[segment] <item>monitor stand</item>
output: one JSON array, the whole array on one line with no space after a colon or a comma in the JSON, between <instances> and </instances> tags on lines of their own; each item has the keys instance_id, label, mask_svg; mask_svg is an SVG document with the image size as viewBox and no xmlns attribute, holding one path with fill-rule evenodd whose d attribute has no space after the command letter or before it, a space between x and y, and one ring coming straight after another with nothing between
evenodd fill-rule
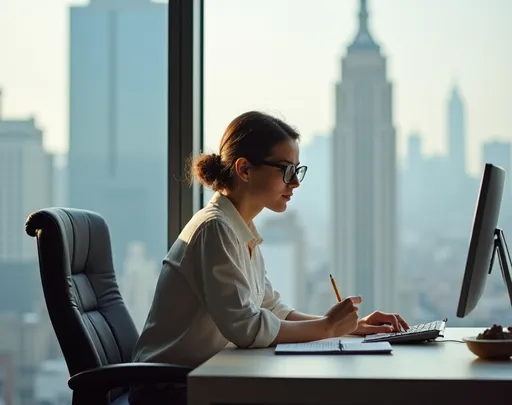
<instances>
[{"instance_id":1,"label":"monitor stand","mask_svg":"<svg viewBox=\"0 0 512 405\"><path fill-rule=\"evenodd\" d=\"M498 254L498 257L502 274L508 293L511 305L512 307L512 281L510 267L512 261L505 238L504 233L500 228L496 228L495 232L493 252L492 253L489 270L488 274L491 274L496 254Z\"/></svg>"}]
</instances>

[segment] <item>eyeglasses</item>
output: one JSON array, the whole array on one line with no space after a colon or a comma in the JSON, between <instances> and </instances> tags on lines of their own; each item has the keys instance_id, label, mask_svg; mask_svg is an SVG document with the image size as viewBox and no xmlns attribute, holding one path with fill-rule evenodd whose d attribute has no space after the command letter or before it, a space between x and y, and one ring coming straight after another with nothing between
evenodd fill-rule
<instances>
[{"instance_id":1,"label":"eyeglasses","mask_svg":"<svg viewBox=\"0 0 512 405\"><path fill-rule=\"evenodd\" d=\"M302 182L307 171L307 166L299 166L292 164L288 164L288 165L276 163L265 161L264 160L261 164L272 167L278 168L282 171L283 175L283 181L285 184L289 184L293 182L294 178L296 177L299 183Z\"/></svg>"}]
</instances>

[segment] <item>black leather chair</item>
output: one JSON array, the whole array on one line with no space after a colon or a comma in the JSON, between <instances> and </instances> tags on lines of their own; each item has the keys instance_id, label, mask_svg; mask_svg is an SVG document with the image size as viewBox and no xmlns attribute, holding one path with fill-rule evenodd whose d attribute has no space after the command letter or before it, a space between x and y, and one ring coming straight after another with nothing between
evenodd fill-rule
<instances>
[{"instance_id":1,"label":"black leather chair","mask_svg":"<svg viewBox=\"0 0 512 405\"><path fill-rule=\"evenodd\" d=\"M107 224L99 214L85 210L58 208L49 208L30 214L25 225L27 234L37 239L40 273L44 295L50 318L68 367L70 378L68 384L73 392L73 405L128 404L128 388L132 384L170 382L185 383L189 368L161 363L131 363L131 355L138 336L137 330L120 294L113 267L110 237Z\"/></svg>"}]
</instances>

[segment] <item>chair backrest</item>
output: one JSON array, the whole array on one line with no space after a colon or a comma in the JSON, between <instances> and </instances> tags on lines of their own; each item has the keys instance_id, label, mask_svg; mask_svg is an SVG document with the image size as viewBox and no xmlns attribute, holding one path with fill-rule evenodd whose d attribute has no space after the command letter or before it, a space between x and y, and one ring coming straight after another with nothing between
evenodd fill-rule
<instances>
[{"instance_id":1,"label":"chair backrest","mask_svg":"<svg viewBox=\"0 0 512 405\"><path fill-rule=\"evenodd\" d=\"M138 332L121 296L114 272L109 231L105 220L98 214L90 211L62 208L49 208L35 212L28 217L25 226L26 232L37 239L40 271L43 291L50 318L68 367L70 375L103 365L129 362L138 336Z\"/></svg>"}]
</instances>

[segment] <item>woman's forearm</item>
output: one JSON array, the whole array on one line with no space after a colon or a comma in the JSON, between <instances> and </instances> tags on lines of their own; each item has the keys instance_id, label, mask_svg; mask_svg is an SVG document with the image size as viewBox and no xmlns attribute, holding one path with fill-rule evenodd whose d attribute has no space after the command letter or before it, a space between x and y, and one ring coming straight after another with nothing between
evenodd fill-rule
<instances>
[{"instance_id":1,"label":"woman's forearm","mask_svg":"<svg viewBox=\"0 0 512 405\"><path fill-rule=\"evenodd\" d=\"M281 343L294 343L311 341L324 339L332 337L332 333L328 321L323 317L310 320L296 320L292 321L288 320L281 320L280 327L278 334L272 343L271 346Z\"/></svg>"},{"instance_id":2,"label":"woman's forearm","mask_svg":"<svg viewBox=\"0 0 512 405\"><path fill-rule=\"evenodd\" d=\"M286 318L287 321L305 321L322 319L323 317L321 316L302 313L298 311L291 311Z\"/></svg>"}]
</instances>

